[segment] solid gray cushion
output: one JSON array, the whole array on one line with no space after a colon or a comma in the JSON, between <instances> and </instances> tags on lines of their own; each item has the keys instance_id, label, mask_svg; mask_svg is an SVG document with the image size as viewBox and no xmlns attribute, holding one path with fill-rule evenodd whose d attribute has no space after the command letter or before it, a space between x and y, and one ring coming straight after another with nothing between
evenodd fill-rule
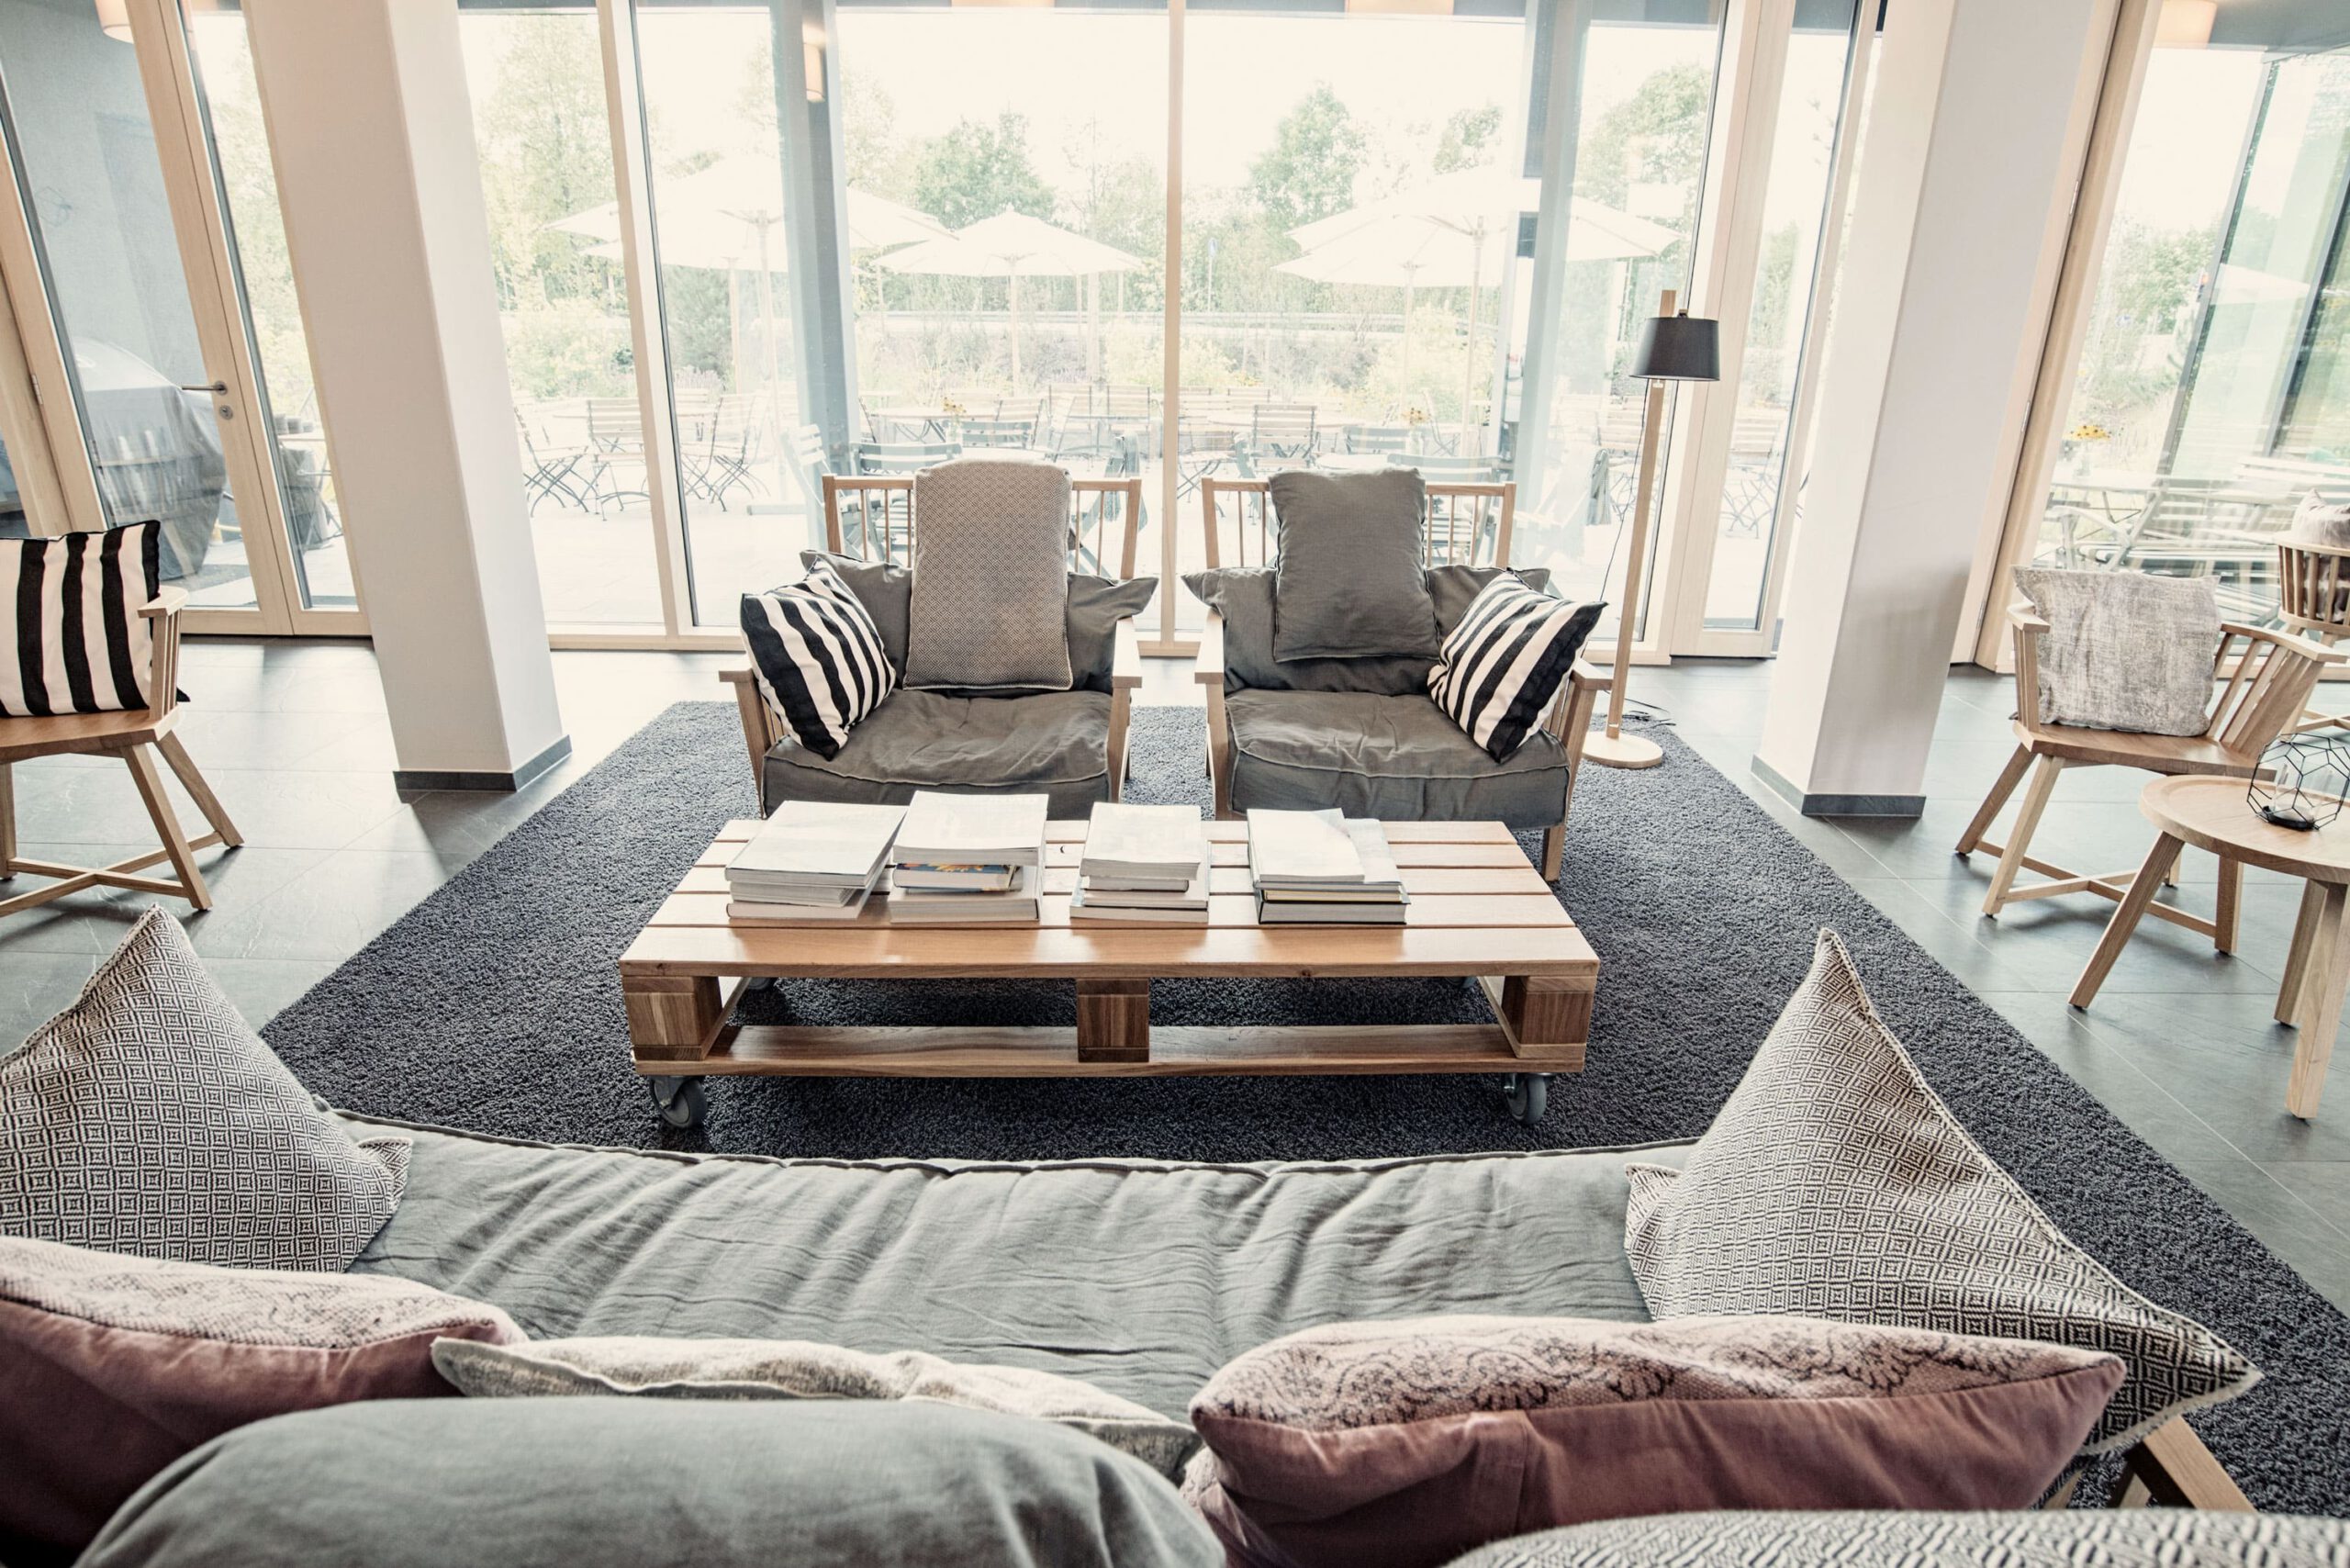
<instances>
[{"instance_id":1,"label":"solid gray cushion","mask_svg":"<svg viewBox=\"0 0 2350 1568\"><path fill-rule=\"evenodd\" d=\"M1075 689L1110 691L1116 622L1142 613L1156 591L1157 577L1114 579L1072 572L1068 576L1065 624ZM811 549L801 552L803 566L821 559L830 563L874 619L892 665L903 676L912 575L905 568L883 563L870 563ZM1063 688L1016 689L925 688L947 695L1012 696Z\"/></svg>"},{"instance_id":2,"label":"solid gray cushion","mask_svg":"<svg viewBox=\"0 0 2350 1568\"><path fill-rule=\"evenodd\" d=\"M1561 1151L1298 1164L1190 1164L1104 1159L1024 1164L811 1160L560 1148L418 1129L408 1192L397 1213L356 1264L498 1305L535 1338L640 1334L803 1338L875 1351L918 1349L951 1361L1019 1366L1076 1378L1168 1416L1181 1416L1213 1372L1240 1353L1300 1327L1360 1318L1444 1313L1553 1314L1638 1321L1647 1317L1623 1254L1624 1154ZM1678 1159L1676 1146L1641 1152L1645 1161ZM347 1118L361 1134L389 1126Z\"/></svg>"},{"instance_id":3,"label":"solid gray cushion","mask_svg":"<svg viewBox=\"0 0 2350 1568\"><path fill-rule=\"evenodd\" d=\"M1569 774L1564 747L1546 731L1537 730L1504 761L1496 762L1425 695L1243 690L1225 699L1234 751L1232 800L1235 809L1341 809L1347 815L1404 821L1499 821L1516 830L1556 827L1563 817Z\"/></svg>"},{"instance_id":4,"label":"solid gray cushion","mask_svg":"<svg viewBox=\"0 0 2350 1568\"><path fill-rule=\"evenodd\" d=\"M914 688L1069 689L1072 683L1071 656L1064 631L1071 485L1066 469L1036 462L973 457L946 463L923 471L913 477L914 539L905 682Z\"/></svg>"},{"instance_id":5,"label":"solid gray cushion","mask_svg":"<svg viewBox=\"0 0 2350 1568\"><path fill-rule=\"evenodd\" d=\"M2212 578L2167 578L2137 572L2016 567L2015 585L2052 630L2038 640L2039 710L2041 722L2098 729L2175 735L2200 735L2208 727L2221 619Z\"/></svg>"},{"instance_id":6,"label":"solid gray cushion","mask_svg":"<svg viewBox=\"0 0 2350 1568\"><path fill-rule=\"evenodd\" d=\"M1283 690L1358 691L1392 695L1425 692L1434 659L1431 655L1279 660L1274 654L1275 568L1263 566L1216 568L1184 575L1183 580L1194 596L1222 614L1225 626L1225 688L1228 692L1247 689ZM1446 566L1425 569L1424 580L1435 610L1439 640L1457 627L1478 593L1505 567ZM1522 568L1516 574L1531 588L1545 590L1550 578L1548 569Z\"/></svg>"},{"instance_id":7,"label":"solid gray cushion","mask_svg":"<svg viewBox=\"0 0 2350 1568\"><path fill-rule=\"evenodd\" d=\"M1417 471L1397 468L1336 476L1292 470L1273 475L1267 486L1279 522L1274 654L1283 659L1405 655L1433 659L1441 640L1424 576L1426 489Z\"/></svg>"},{"instance_id":8,"label":"solid gray cushion","mask_svg":"<svg viewBox=\"0 0 2350 1568\"><path fill-rule=\"evenodd\" d=\"M2149 1506L2145 1508L1955 1514L1922 1512L1708 1512L1617 1519L1530 1534L1490 1545L1453 1561L1449 1568L1650 1568L1667 1562L1676 1568L1809 1568L1830 1562L1845 1568L2336 1568L2350 1559L2350 1521Z\"/></svg>"},{"instance_id":9,"label":"solid gray cushion","mask_svg":"<svg viewBox=\"0 0 2350 1568\"><path fill-rule=\"evenodd\" d=\"M218 1438L174 1464L124 1506L81 1562L84 1568L626 1568L691 1562L698 1568L1215 1568L1222 1555L1170 1484L1142 1463L1083 1434L1033 1418L939 1406L820 1401L735 1405L585 1397L580 1399L373 1401L266 1420Z\"/></svg>"},{"instance_id":10,"label":"solid gray cushion","mask_svg":"<svg viewBox=\"0 0 2350 1568\"><path fill-rule=\"evenodd\" d=\"M396 1208L406 1179L407 1139L388 1137L356 1145L313 1102L211 979L176 920L151 904L67 1007L0 1062L0 1234L183 1262L279 1270L342 1271Z\"/></svg>"},{"instance_id":11,"label":"solid gray cushion","mask_svg":"<svg viewBox=\"0 0 2350 1568\"><path fill-rule=\"evenodd\" d=\"M1078 691L1016 697L968 698L901 689L852 731L837 756L827 760L788 738L769 753L764 771L767 803L787 800L901 804L918 789L1046 793L1051 817L1084 817L1094 801L1108 798L1107 734L1111 699L1102 692Z\"/></svg>"}]
</instances>

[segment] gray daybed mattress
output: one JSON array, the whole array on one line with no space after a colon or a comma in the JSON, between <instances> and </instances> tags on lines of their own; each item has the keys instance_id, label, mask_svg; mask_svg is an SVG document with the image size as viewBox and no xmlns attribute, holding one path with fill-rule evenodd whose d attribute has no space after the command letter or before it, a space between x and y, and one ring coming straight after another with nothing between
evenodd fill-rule
<instances>
[{"instance_id":1,"label":"gray daybed mattress","mask_svg":"<svg viewBox=\"0 0 2350 1568\"><path fill-rule=\"evenodd\" d=\"M1648 1316L1623 1255L1624 1150L1561 1151L1319 1164L1196 1165L1121 1160L1040 1163L787 1160L525 1145L346 1115L352 1129L408 1129L415 1139L405 1199L352 1269L403 1277L505 1308L529 1334L792 1338L878 1351L903 1349L1069 1374L1179 1418L1210 1373L1239 1352L1296 1329L1328 1321L1455 1313L1569 1315L1628 1321ZM1677 1165L1686 1144L1642 1150L1641 1158Z\"/></svg>"}]
</instances>

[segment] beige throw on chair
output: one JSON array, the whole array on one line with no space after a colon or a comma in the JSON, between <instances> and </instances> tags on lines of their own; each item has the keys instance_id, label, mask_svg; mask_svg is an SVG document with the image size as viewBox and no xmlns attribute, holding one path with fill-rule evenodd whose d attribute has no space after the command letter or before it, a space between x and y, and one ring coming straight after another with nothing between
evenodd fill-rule
<instances>
[{"instance_id":1,"label":"beige throw on chair","mask_svg":"<svg viewBox=\"0 0 2350 1568\"><path fill-rule=\"evenodd\" d=\"M2014 632L2018 711L2013 726L2018 746L1954 847L1961 858L1978 849L1999 856L1984 903L1984 914L1994 917L2009 903L2083 891L2118 902L2127 895L2134 870L2083 876L2030 855L2030 844L2059 777L2068 767L2120 766L2167 776L2196 774L2250 778L2270 744L2298 721L2323 668L2345 662L2344 655L2293 635L2223 622L2210 668L2219 689L2197 734L2183 735L2136 733L2051 722L2040 718L2040 650L2054 627L2027 606L2018 604L2008 612ZM2210 920L2157 902L2147 913L2212 938L2219 952L2234 950L2243 871L2239 861L2221 857L2216 913ZM2004 845L1985 834L2029 770L2032 773ZM2047 879L2020 886L2017 878L2026 868Z\"/></svg>"}]
</instances>

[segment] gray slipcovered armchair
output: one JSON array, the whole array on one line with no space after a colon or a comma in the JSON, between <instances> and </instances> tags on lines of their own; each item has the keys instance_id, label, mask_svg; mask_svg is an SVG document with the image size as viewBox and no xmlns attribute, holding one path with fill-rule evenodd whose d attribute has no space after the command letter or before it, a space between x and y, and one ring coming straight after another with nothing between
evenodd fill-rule
<instances>
[{"instance_id":1,"label":"gray slipcovered armchair","mask_svg":"<svg viewBox=\"0 0 2350 1568\"><path fill-rule=\"evenodd\" d=\"M1069 564L1065 615L1070 679L1068 689L899 687L851 730L835 756L827 758L799 743L748 667L722 672L734 689L763 814L785 800L866 803L901 803L921 789L1047 795L1054 818L1083 817L1095 801L1118 799L1124 780L1131 695L1142 678L1135 617L1152 595L1156 580L1131 577L1140 508L1139 480L1069 480ZM913 578L916 478L826 476L823 482L830 563L872 616L900 681L907 676ZM957 464L960 490L984 498L994 462ZM1115 555L1121 575L1111 578L1087 572ZM973 579L964 591L985 597L989 584Z\"/></svg>"},{"instance_id":2,"label":"gray slipcovered armchair","mask_svg":"<svg viewBox=\"0 0 2350 1568\"><path fill-rule=\"evenodd\" d=\"M1542 873L1554 881L1561 872L1563 831L1595 700L1610 685L1608 672L1578 660L1540 727L1504 760L1496 761L1433 701L1426 689L1431 659L1407 656L1281 659L1274 657L1274 532L1265 520L1267 481L1218 481L1203 485L1211 568L1184 580L1211 609L1194 671L1204 695L1215 813L1225 818L1254 809L1341 809L1347 815L1405 821L1498 821L1516 831L1542 831ZM1506 484L1428 484L1426 578L1441 635L1457 626L1481 588L1507 566L1513 487ZM1221 567L1218 505L1221 498L1237 498L1240 566ZM1547 588L1548 572L1528 567L1517 573L1531 588ZM1260 566L1245 565L1253 526Z\"/></svg>"}]
</instances>

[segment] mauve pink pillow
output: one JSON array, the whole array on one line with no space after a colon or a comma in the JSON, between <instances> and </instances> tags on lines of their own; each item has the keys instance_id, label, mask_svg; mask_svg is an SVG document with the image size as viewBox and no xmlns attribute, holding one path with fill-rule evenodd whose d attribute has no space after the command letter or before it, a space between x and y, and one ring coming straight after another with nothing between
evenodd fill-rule
<instances>
[{"instance_id":1,"label":"mauve pink pillow","mask_svg":"<svg viewBox=\"0 0 2350 1568\"><path fill-rule=\"evenodd\" d=\"M1193 1401L1190 1417L1206 1445L1186 1472L1185 1489L1237 1562L1269 1568L1404 1568L1441 1563L1491 1540L1597 1519L1706 1509L2016 1509L2032 1505L2058 1476L2124 1376L2119 1358L2069 1347L1792 1316L1687 1317L1652 1324L1459 1316L1337 1325L1291 1335L1240 1356L1217 1372Z\"/></svg>"},{"instance_id":2,"label":"mauve pink pillow","mask_svg":"<svg viewBox=\"0 0 2350 1568\"><path fill-rule=\"evenodd\" d=\"M389 1277L239 1269L132 1257L20 1238L0 1238L0 1530L79 1549L135 1489L177 1457L229 1428L284 1413L363 1399L454 1394L431 1366L431 1345L437 1337L513 1342L526 1337L500 1310Z\"/></svg>"}]
</instances>

